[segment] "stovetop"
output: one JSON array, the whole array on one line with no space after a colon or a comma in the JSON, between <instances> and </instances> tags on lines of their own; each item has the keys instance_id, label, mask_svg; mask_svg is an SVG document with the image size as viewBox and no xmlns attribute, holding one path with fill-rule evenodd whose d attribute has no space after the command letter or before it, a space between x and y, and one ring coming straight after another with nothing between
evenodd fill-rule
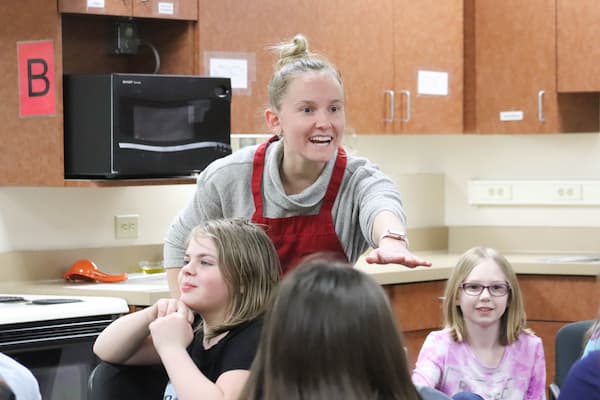
<instances>
[{"instance_id":1,"label":"stovetop","mask_svg":"<svg viewBox=\"0 0 600 400\"><path fill-rule=\"evenodd\" d=\"M20 294L0 294L0 325L8 324L54 320L59 319L86 317L105 315L116 315L128 312L128 305L124 299L115 297L71 296Z\"/></svg>"}]
</instances>

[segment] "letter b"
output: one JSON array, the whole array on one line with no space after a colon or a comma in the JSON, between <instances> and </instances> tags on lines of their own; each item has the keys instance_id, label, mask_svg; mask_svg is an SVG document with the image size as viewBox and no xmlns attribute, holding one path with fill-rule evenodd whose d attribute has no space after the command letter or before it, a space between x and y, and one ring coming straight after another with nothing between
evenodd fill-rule
<instances>
[{"instance_id":1,"label":"letter b","mask_svg":"<svg viewBox=\"0 0 600 400\"><path fill-rule=\"evenodd\" d=\"M49 80L46 75L48 71L48 66L47 62L43 59L36 58L34 59L28 59L27 62L28 91L28 97L37 97L46 95L48 93L50 86ZM44 84L42 91L33 91L33 81L37 79L42 80ZM42 73L36 74L33 73L33 68L34 64L41 64L43 69Z\"/></svg>"}]
</instances>

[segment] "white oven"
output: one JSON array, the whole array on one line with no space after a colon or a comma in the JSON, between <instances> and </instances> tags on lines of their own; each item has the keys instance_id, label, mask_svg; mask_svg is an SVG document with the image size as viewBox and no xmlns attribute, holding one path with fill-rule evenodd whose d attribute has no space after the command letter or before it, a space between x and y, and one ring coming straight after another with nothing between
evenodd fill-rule
<instances>
[{"instance_id":1,"label":"white oven","mask_svg":"<svg viewBox=\"0 0 600 400\"><path fill-rule=\"evenodd\" d=\"M128 311L127 303L122 298L101 297L63 296L16 294L0 295L0 352L8 355L28 367L39 382L41 394L44 400L81 400L87 398L87 380L92 369L97 365L98 361L92 351L93 342L100 332L115 319Z\"/></svg>"}]
</instances>

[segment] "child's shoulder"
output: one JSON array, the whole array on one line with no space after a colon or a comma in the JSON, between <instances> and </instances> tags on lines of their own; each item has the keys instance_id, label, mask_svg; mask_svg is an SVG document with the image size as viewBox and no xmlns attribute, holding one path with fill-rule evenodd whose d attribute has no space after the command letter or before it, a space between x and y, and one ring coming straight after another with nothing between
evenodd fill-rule
<instances>
[{"instance_id":1,"label":"child's shoulder","mask_svg":"<svg viewBox=\"0 0 600 400\"><path fill-rule=\"evenodd\" d=\"M450 328L444 328L444 329L433 331L428 334L427 339L428 341L433 342L437 344L441 344L443 343L448 345L454 342L452 332Z\"/></svg>"},{"instance_id":2,"label":"child's shoulder","mask_svg":"<svg viewBox=\"0 0 600 400\"><path fill-rule=\"evenodd\" d=\"M516 340L510 346L516 350L520 350L533 349L542 346L542 339L530 330L524 330L518 335Z\"/></svg>"}]
</instances>

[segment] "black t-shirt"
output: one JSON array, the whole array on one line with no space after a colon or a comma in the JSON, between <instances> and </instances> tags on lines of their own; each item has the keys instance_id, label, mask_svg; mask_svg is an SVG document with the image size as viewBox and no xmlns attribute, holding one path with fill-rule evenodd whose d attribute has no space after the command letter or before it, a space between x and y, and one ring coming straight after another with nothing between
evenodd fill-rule
<instances>
[{"instance_id":1,"label":"black t-shirt","mask_svg":"<svg viewBox=\"0 0 600 400\"><path fill-rule=\"evenodd\" d=\"M196 334L192 343L188 349L190 356L201 372L212 382L216 382L219 376L225 372L238 369L249 370L256 353L263 324L263 319L260 318L247 322L231 330L216 344L208 349L204 349L202 344L204 335L201 333Z\"/></svg>"}]
</instances>

